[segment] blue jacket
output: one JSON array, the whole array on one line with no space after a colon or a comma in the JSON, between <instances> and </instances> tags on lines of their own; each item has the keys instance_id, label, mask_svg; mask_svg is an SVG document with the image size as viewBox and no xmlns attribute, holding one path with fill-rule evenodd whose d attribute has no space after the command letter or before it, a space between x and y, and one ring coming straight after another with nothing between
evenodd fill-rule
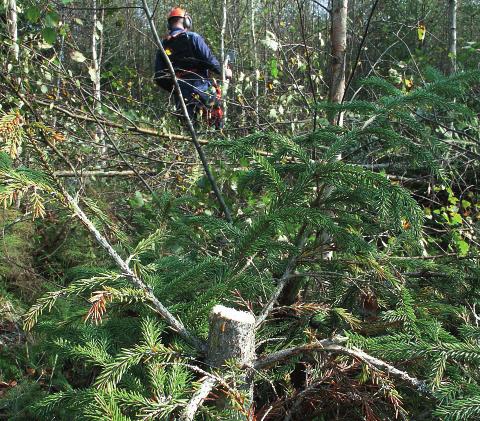
<instances>
[{"instance_id":1,"label":"blue jacket","mask_svg":"<svg viewBox=\"0 0 480 421\"><path fill-rule=\"evenodd\" d=\"M168 51L168 46L177 41L181 44L179 53L180 57L174 54L175 52L167 51L174 66L182 93L184 97L188 102L193 94L198 94L203 98L210 87L209 74L210 70L220 75L221 68L219 63L203 39L198 33L192 32L187 32L177 28L172 30L167 38L162 41L164 48ZM160 51L157 52L155 67L155 79L158 84L166 89L171 89L171 78L166 64Z\"/></svg>"}]
</instances>

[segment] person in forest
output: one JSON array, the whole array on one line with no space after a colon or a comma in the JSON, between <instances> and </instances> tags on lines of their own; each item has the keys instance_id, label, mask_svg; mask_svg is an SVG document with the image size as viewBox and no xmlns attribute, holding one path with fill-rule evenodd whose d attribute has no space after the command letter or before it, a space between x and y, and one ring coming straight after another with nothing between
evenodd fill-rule
<instances>
[{"instance_id":1,"label":"person in forest","mask_svg":"<svg viewBox=\"0 0 480 421\"><path fill-rule=\"evenodd\" d=\"M210 80L210 71L221 75L221 66L200 34L191 31L192 25L192 19L186 11L179 7L175 7L170 12L167 19L169 34L161 43L174 68L181 92L187 107L189 118L195 123L199 112L206 112L209 123L220 129L222 123L223 112L221 105L221 92L219 87ZM174 85L165 60L159 49L156 58L154 79L159 86L167 91L172 92ZM231 78L232 74L231 69L227 67L224 72L227 79ZM181 109L178 96L176 100L177 109Z\"/></svg>"}]
</instances>

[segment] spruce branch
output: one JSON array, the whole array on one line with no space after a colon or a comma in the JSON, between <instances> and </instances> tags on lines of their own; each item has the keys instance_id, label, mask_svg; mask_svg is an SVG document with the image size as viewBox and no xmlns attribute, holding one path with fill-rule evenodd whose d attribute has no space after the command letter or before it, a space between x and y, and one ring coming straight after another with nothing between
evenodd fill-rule
<instances>
[{"instance_id":1,"label":"spruce branch","mask_svg":"<svg viewBox=\"0 0 480 421\"><path fill-rule=\"evenodd\" d=\"M292 278L291 276L296 267L298 259L301 254L309 236L309 232L306 225L303 225L300 230L296 244L299 251L298 255L292 255L289 260L283 274L278 281L277 287L264 307L261 313L256 319L256 329L258 329L265 321L273 309L276 302Z\"/></svg>"},{"instance_id":2,"label":"spruce branch","mask_svg":"<svg viewBox=\"0 0 480 421\"><path fill-rule=\"evenodd\" d=\"M446 421L460 421L477 419L480 415L480 396L471 396L466 398L455 400L447 404L442 405L433 413L437 416Z\"/></svg>"},{"instance_id":3,"label":"spruce branch","mask_svg":"<svg viewBox=\"0 0 480 421\"><path fill-rule=\"evenodd\" d=\"M178 319L160 302L151 289L142 279L138 277L121 256L117 252L109 242L98 230L93 223L83 211L80 207L77 202L66 190L61 182L53 176L54 172L49 163L44 153L38 145L35 139L32 136L30 139L34 148L38 154L43 165L52 178L54 179L67 207L72 210L99 244L103 247L121 270L123 275L138 288L144 291L149 300L152 304L152 309L158 313L169 325L175 331L184 339L198 350L203 352L205 348L204 343L192 333L186 329L182 322Z\"/></svg>"},{"instance_id":4,"label":"spruce branch","mask_svg":"<svg viewBox=\"0 0 480 421\"><path fill-rule=\"evenodd\" d=\"M72 295L77 295L93 288L102 286L107 282L111 283L119 280L121 276L113 272L111 273L106 273L92 278L84 279L83 278L73 282L63 289L56 291L51 291L39 298L35 304L31 306L24 316L24 328L27 330L31 330L38 320L38 317L45 311L50 311L60 297L68 297Z\"/></svg>"}]
</instances>

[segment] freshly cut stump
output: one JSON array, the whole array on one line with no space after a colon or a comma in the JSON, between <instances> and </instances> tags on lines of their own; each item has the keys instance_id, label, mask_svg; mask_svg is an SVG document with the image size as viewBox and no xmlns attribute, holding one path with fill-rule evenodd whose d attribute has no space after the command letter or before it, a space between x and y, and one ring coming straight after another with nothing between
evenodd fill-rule
<instances>
[{"instance_id":1,"label":"freshly cut stump","mask_svg":"<svg viewBox=\"0 0 480 421\"><path fill-rule=\"evenodd\" d=\"M210 325L208 342L207 363L214 367L220 368L228 360L235 360L238 366L251 366L255 356L255 317L251 314L246 312L233 309L220 305L216 305L213 309L210 316ZM244 403L244 409L247 411L253 399L253 373L249 370L244 370L244 374L240 380L242 384L237 388L247 392L247 399ZM226 399L217 399L217 406L226 408Z\"/></svg>"},{"instance_id":2,"label":"freshly cut stump","mask_svg":"<svg viewBox=\"0 0 480 421\"><path fill-rule=\"evenodd\" d=\"M214 367L219 367L223 365L226 360L236 359L239 365L249 364L253 361L255 353L255 337L254 333L255 319L253 315L246 312L233 309L220 305L216 305L211 312L210 321L210 328L209 332L207 362Z\"/></svg>"}]
</instances>

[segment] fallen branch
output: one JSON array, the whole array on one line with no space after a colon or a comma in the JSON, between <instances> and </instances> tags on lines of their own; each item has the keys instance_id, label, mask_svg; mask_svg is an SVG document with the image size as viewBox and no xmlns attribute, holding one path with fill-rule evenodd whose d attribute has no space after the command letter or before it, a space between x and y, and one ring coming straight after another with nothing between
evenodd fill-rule
<instances>
[{"instance_id":1,"label":"fallen branch","mask_svg":"<svg viewBox=\"0 0 480 421\"><path fill-rule=\"evenodd\" d=\"M431 391L425 382L409 375L407 372L400 370L388 363L370 355L359 349L355 348L347 348L341 345L348 340L344 336L331 339L325 339L314 343L292 348L282 350L258 359L253 364L253 369L258 370L265 369L280 362L301 354L321 352L329 352L347 355L358 359L379 370L383 371L392 376L410 385L421 394L426 395L432 395Z\"/></svg>"},{"instance_id":2,"label":"fallen branch","mask_svg":"<svg viewBox=\"0 0 480 421\"><path fill-rule=\"evenodd\" d=\"M55 110L58 111L67 116L78 120L95 123L99 123L105 126L139 134L162 138L167 140L184 141L192 142L191 137L170 133L165 133L159 130L152 128L141 127L134 125L126 125L102 118L97 118L90 116L79 110L68 110L64 108L47 101L35 98L31 101L39 104L50 107ZM208 140L198 139L199 144L205 145L209 143Z\"/></svg>"},{"instance_id":3,"label":"fallen branch","mask_svg":"<svg viewBox=\"0 0 480 421\"><path fill-rule=\"evenodd\" d=\"M124 177L129 177L138 175L134 171L130 170L111 171L95 170L88 170L86 171L78 171L76 174L72 171L55 171L54 174L57 177L76 177L80 176L91 177L117 177L115 176ZM156 173L152 171L140 171L139 173L142 175L153 175Z\"/></svg>"},{"instance_id":4,"label":"fallen branch","mask_svg":"<svg viewBox=\"0 0 480 421\"><path fill-rule=\"evenodd\" d=\"M124 276L129 279L136 287L145 291L149 300L152 304L152 309L158 313L169 325L174 330L185 340L196 348L201 351L205 351L205 345L201 341L185 328L182 322L173 315L158 299L153 293L150 287L141 280L130 268L120 256L113 248L108 241L97 229L72 197L66 191L62 193L71 208L97 241L107 252L117 264L122 271Z\"/></svg>"},{"instance_id":5,"label":"fallen branch","mask_svg":"<svg viewBox=\"0 0 480 421\"><path fill-rule=\"evenodd\" d=\"M199 390L195 392L195 393L186 406L182 412L179 418L180 421L190 421L194 420L196 414L200 407L208 396L217 383L217 378L209 377L204 380Z\"/></svg>"},{"instance_id":6,"label":"fallen branch","mask_svg":"<svg viewBox=\"0 0 480 421\"><path fill-rule=\"evenodd\" d=\"M166 133L157 129L124 124L105 119L103 116L98 118L87 115L84 111L76 109L69 110L59 106L51 102L45 101L34 97L31 102L46 106L63 114L69 117L77 120L99 124L107 127L119 129L127 132L169 140L184 142L192 142L192 137L170 133ZM263 156L272 156L271 152L260 150L255 150L256 153ZM210 140L198 138L197 140L200 145L209 145ZM293 158L287 157L285 158L288 159L293 160Z\"/></svg>"}]
</instances>

